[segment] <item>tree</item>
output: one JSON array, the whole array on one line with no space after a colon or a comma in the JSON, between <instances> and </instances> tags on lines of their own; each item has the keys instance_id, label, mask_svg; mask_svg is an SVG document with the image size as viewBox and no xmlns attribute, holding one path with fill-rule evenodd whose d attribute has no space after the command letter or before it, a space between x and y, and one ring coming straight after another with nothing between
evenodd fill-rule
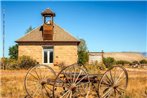
<instances>
[{"instance_id":1,"label":"tree","mask_svg":"<svg viewBox=\"0 0 147 98\"><path fill-rule=\"evenodd\" d=\"M88 63L89 55L88 57L88 52L86 42L84 39L80 39L80 43L78 47L78 63L84 65L87 61Z\"/></svg>"},{"instance_id":2,"label":"tree","mask_svg":"<svg viewBox=\"0 0 147 98\"><path fill-rule=\"evenodd\" d=\"M103 58L103 61L106 67L107 68L111 68L114 63L115 65L115 59L111 57L106 57L108 58Z\"/></svg>"},{"instance_id":3,"label":"tree","mask_svg":"<svg viewBox=\"0 0 147 98\"><path fill-rule=\"evenodd\" d=\"M18 57L18 44L13 45L15 46L9 47L9 55L11 59L17 59Z\"/></svg>"},{"instance_id":4,"label":"tree","mask_svg":"<svg viewBox=\"0 0 147 98\"><path fill-rule=\"evenodd\" d=\"M34 29L32 27L31 25L26 31L25 34L26 34Z\"/></svg>"},{"instance_id":5,"label":"tree","mask_svg":"<svg viewBox=\"0 0 147 98\"><path fill-rule=\"evenodd\" d=\"M142 64L147 64L147 60L144 59L139 61L141 65Z\"/></svg>"}]
</instances>

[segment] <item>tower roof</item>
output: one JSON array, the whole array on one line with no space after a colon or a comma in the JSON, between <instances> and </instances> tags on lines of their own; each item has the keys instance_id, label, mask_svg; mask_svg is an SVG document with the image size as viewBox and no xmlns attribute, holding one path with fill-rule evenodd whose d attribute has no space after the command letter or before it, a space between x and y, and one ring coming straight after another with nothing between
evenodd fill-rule
<instances>
[{"instance_id":1,"label":"tower roof","mask_svg":"<svg viewBox=\"0 0 147 98\"><path fill-rule=\"evenodd\" d=\"M53 16L54 18L55 14L56 13L52 12L49 8L45 9L41 14L43 16Z\"/></svg>"}]
</instances>

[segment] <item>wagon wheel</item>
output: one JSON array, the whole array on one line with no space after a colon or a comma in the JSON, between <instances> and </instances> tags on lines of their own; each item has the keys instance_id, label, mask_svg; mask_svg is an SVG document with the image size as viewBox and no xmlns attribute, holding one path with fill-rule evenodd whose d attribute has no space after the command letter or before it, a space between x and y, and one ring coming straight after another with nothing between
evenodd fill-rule
<instances>
[{"instance_id":1,"label":"wagon wheel","mask_svg":"<svg viewBox=\"0 0 147 98\"><path fill-rule=\"evenodd\" d=\"M126 70L126 69L121 66L115 66L113 67L107 71L105 72L100 81L98 87L99 97L102 98L119 98L124 94L126 87L127 89L128 81L128 74Z\"/></svg>"},{"instance_id":2,"label":"wagon wheel","mask_svg":"<svg viewBox=\"0 0 147 98\"><path fill-rule=\"evenodd\" d=\"M69 66L60 71L55 80L53 88L54 90L53 89L53 94L54 98L88 98L89 93L90 89L90 82L88 74L85 70L86 69L84 69L79 66L74 64L74 65Z\"/></svg>"},{"instance_id":3,"label":"wagon wheel","mask_svg":"<svg viewBox=\"0 0 147 98\"><path fill-rule=\"evenodd\" d=\"M24 83L25 89L29 97L34 98L45 98L52 97L52 92L53 84L53 83L55 83L50 80L54 80L56 76L56 75L53 69L50 67L46 65L38 65L34 67L29 70L25 77Z\"/></svg>"}]
</instances>

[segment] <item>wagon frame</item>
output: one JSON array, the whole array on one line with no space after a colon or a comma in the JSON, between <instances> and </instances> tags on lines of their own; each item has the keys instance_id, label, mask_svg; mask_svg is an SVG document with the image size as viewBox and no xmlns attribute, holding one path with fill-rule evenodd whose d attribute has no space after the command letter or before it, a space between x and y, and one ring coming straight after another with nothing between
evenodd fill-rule
<instances>
[{"instance_id":1,"label":"wagon frame","mask_svg":"<svg viewBox=\"0 0 147 98\"><path fill-rule=\"evenodd\" d=\"M86 68L84 67L82 67L77 64L73 64L64 68L58 73L57 73L50 67L46 65L38 65L30 69L29 70L26 75L25 77L24 84L25 89L27 93L27 96L31 98L97 98L120 98L124 94L128 84L128 74L125 68L121 66L114 66L109 69L103 74L89 74Z\"/></svg>"}]
</instances>

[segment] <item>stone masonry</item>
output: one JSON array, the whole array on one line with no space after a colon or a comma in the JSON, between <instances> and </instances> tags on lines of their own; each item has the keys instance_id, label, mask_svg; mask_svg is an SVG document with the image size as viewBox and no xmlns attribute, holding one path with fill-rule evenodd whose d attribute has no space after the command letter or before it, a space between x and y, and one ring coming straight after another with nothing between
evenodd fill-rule
<instances>
[{"instance_id":1,"label":"stone masonry","mask_svg":"<svg viewBox=\"0 0 147 98\"><path fill-rule=\"evenodd\" d=\"M57 64L63 63L67 65L69 65L77 62L78 57L77 52L77 45L55 45L54 48L54 64L55 64L59 63ZM41 64L42 64L43 60L43 49L41 45L19 45L19 51L18 49L19 53L19 57L25 55L25 56L29 56L34 59Z\"/></svg>"}]
</instances>

